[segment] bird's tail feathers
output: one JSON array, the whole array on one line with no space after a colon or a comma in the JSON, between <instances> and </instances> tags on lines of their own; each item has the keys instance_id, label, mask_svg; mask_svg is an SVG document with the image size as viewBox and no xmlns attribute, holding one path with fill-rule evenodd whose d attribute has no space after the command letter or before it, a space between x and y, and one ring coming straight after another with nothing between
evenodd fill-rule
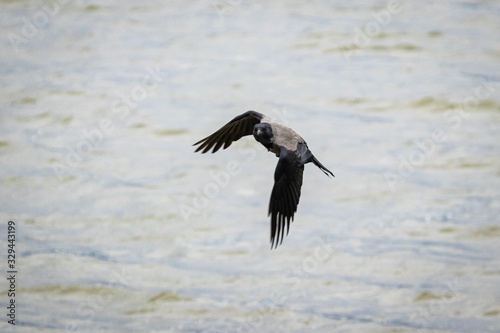
<instances>
[{"instance_id":1,"label":"bird's tail feathers","mask_svg":"<svg viewBox=\"0 0 500 333\"><path fill-rule=\"evenodd\" d=\"M335 177L332 172L325 167L320 161L316 159L314 155L311 154L311 161L327 175L328 176L332 175L331 176Z\"/></svg>"},{"instance_id":2,"label":"bird's tail feathers","mask_svg":"<svg viewBox=\"0 0 500 333\"><path fill-rule=\"evenodd\" d=\"M311 162L323 171L326 175L330 177L330 175L334 177L333 173L324 166L312 153L305 144L301 143L299 143L297 149L297 154L302 157L301 158L303 164L305 164Z\"/></svg>"}]
</instances>

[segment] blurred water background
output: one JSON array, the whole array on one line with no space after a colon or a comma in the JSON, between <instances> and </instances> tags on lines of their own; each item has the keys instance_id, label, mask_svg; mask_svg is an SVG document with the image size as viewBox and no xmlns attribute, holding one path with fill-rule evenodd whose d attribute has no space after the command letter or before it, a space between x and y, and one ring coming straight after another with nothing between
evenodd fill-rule
<instances>
[{"instance_id":1,"label":"blurred water background","mask_svg":"<svg viewBox=\"0 0 500 333\"><path fill-rule=\"evenodd\" d=\"M6 323L7 281L2 279L1 332L498 332L500 328L500 6L499 1L299 1L275 2L236 0L190 1L0 1L1 50L0 81L0 187L2 275L6 273L7 221L17 222L17 326ZM302 196L296 218L282 246L270 252L267 207L277 159L249 137L214 155L193 154L192 143L210 134L238 114L251 109L259 111L300 132L317 158L337 176L330 180L311 164L306 166Z\"/></svg>"}]
</instances>

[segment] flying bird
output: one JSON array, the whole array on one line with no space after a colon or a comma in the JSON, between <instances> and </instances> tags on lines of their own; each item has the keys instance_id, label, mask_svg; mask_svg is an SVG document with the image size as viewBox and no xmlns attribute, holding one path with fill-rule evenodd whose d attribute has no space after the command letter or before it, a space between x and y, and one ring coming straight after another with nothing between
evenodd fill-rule
<instances>
[{"instance_id":1,"label":"flying bird","mask_svg":"<svg viewBox=\"0 0 500 333\"><path fill-rule=\"evenodd\" d=\"M290 224L293 220L299 202L303 180L304 164L311 162L319 168L328 176L334 176L332 172L320 163L311 152L303 138L290 128L274 122L268 117L256 111L247 111L233 119L214 133L207 137L197 142L193 146L200 145L194 152L206 153L212 149L212 153L217 152L222 146L224 150L234 142L245 136L253 134L255 140L261 143L270 152L274 153L279 159L274 175L274 186L271 193L268 213L271 217L271 230L270 237L271 249L280 245L283 241L286 225L286 235L288 235Z\"/></svg>"}]
</instances>

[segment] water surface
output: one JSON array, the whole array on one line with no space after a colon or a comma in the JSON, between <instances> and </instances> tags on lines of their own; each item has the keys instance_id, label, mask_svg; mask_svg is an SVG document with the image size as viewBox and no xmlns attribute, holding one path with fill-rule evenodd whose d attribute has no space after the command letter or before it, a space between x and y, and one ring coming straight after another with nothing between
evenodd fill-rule
<instances>
[{"instance_id":1,"label":"water surface","mask_svg":"<svg viewBox=\"0 0 500 333\"><path fill-rule=\"evenodd\" d=\"M392 8L390 2L294 1L285 4L225 0L209 2L153 1L63 2L1 1L0 20L3 32L0 74L0 103L1 219L16 221L18 259L17 330L27 331L121 332L125 331L196 332L496 332L500 326L500 112L500 6L494 1L403 2ZM249 137L214 155L194 154L191 145L239 114L253 108L300 132L320 161L336 174L330 180L312 165L306 167L300 205L289 235L277 250L270 251L267 206L277 160ZM15 331L4 318L0 324L2 331ZM0 239L5 252L7 232ZM2 303L8 288L4 279Z\"/></svg>"}]
</instances>

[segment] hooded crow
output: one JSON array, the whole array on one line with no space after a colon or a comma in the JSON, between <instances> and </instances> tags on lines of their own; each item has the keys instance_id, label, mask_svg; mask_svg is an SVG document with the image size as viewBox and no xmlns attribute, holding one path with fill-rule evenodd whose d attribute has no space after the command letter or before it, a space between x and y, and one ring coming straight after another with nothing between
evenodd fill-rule
<instances>
[{"instance_id":1,"label":"hooded crow","mask_svg":"<svg viewBox=\"0 0 500 333\"><path fill-rule=\"evenodd\" d=\"M200 145L194 152L206 153L212 149L212 153L217 152L222 146L224 150L234 142L245 136L253 134L254 138L279 158L274 177L275 182L271 194L268 213L271 217L271 231L270 236L271 250L281 244L285 235L285 225L286 227L286 235L288 235L290 223L293 219L299 202L303 177L304 164L311 162L319 168L328 176L334 176L332 172L320 163L309 149L304 139L291 129L275 122L266 116L256 111L248 111L235 118L211 135L197 142L193 146Z\"/></svg>"}]
</instances>

